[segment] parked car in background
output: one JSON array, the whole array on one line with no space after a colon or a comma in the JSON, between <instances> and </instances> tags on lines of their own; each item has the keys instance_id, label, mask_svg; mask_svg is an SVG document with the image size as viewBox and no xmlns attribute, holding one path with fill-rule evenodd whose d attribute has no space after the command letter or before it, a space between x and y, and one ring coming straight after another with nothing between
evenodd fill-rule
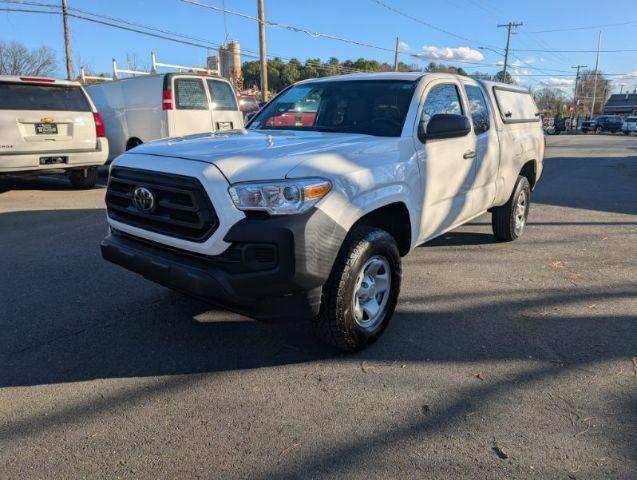
<instances>
[{"instance_id":1,"label":"parked car in background","mask_svg":"<svg viewBox=\"0 0 637 480\"><path fill-rule=\"evenodd\" d=\"M258 100L251 96L239 94L237 98L239 104L239 108L244 116L244 122L247 118L250 113L256 113L260 108Z\"/></svg>"},{"instance_id":2,"label":"parked car in background","mask_svg":"<svg viewBox=\"0 0 637 480\"><path fill-rule=\"evenodd\" d=\"M35 173L60 173L68 175L72 185L78 188L90 188L96 183L98 176L98 167L106 162L109 150L102 120L92 101L78 82L37 77L0 76L0 174Z\"/></svg>"},{"instance_id":3,"label":"parked car in background","mask_svg":"<svg viewBox=\"0 0 637 480\"><path fill-rule=\"evenodd\" d=\"M279 94L257 113L246 130L145 144L115 159L105 199L110 232L101 244L103 258L169 287L257 318L309 319L320 338L346 351L360 350L376 340L388 325L398 300L401 278L401 259L415 247L490 211L494 236L503 241L516 240L525 228L533 190L543 170L544 138L536 106L528 90L498 83L477 81L463 76L435 73L379 73L328 77L300 82ZM306 116L296 122L299 107Z\"/></svg>"},{"instance_id":4,"label":"parked car in background","mask_svg":"<svg viewBox=\"0 0 637 480\"><path fill-rule=\"evenodd\" d=\"M627 135L629 135L634 132L637 132L637 117L633 116L625 118L625 119L622 125L622 132Z\"/></svg>"},{"instance_id":5,"label":"parked car in background","mask_svg":"<svg viewBox=\"0 0 637 480\"><path fill-rule=\"evenodd\" d=\"M623 123L622 117L615 115L603 115L591 120L583 121L581 125L581 131L584 133L592 132L597 133L607 132L614 133L621 131Z\"/></svg>"},{"instance_id":6,"label":"parked car in background","mask_svg":"<svg viewBox=\"0 0 637 480\"><path fill-rule=\"evenodd\" d=\"M546 126L544 128L545 133L549 135L558 135L566 130L566 122L564 118L558 117L560 118L555 118Z\"/></svg>"},{"instance_id":7,"label":"parked car in background","mask_svg":"<svg viewBox=\"0 0 637 480\"><path fill-rule=\"evenodd\" d=\"M133 77L96 84L87 87L87 91L102 114L110 146L109 161L126 151L138 145L161 138L186 136L192 134L240 129L244 127L243 116L239 109L236 95L230 82L220 77L186 73L162 73Z\"/></svg>"}]
</instances>

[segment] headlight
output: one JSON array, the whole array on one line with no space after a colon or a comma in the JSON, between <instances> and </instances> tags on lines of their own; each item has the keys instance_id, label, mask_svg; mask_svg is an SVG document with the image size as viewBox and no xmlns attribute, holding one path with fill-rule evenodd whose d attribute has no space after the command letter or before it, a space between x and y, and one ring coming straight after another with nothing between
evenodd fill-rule
<instances>
[{"instance_id":1,"label":"headlight","mask_svg":"<svg viewBox=\"0 0 637 480\"><path fill-rule=\"evenodd\" d=\"M236 207L241 210L254 210L265 211L273 215L295 214L304 212L315 204L331 190L331 184L328 180L319 178L310 178L308 179L285 180L266 182L252 182L240 183L230 186L229 192Z\"/></svg>"}]
</instances>

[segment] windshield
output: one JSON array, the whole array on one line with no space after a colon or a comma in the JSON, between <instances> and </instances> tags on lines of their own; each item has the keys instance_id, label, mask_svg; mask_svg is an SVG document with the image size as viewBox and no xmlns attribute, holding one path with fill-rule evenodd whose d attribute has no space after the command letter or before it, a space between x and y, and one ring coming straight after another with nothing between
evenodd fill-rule
<instances>
[{"instance_id":1,"label":"windshield","mask_svg":"<svg viewBox=\"0 0 637 480\"><path fill-rule=\"evenodd\" d=\"M330 81L300 84L292 87L274 99L267 106L251 123L250 129L270 129L335 132L342 133L357 133L380 136L400 136L416 83L412 81L386 80L364 80L362 81Z\"/></svg>"},{"instance_id":2,"label":"windshield","mask_svg":"<svg viewBox=\"0 0 637 480\"><path fill-rule=\"evenodd\" d=\"M0 109L5 110L37 110L60 111L92 111L89 104L81 89L76 86L44 85L38 85L22 83L0 83Z\"/></svg>"}]
</instances>

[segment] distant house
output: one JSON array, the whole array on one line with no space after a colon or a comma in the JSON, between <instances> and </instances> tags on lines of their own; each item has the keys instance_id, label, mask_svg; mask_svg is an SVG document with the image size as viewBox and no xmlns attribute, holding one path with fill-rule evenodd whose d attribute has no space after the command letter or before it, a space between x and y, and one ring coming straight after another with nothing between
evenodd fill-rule
<instances>
[{"instance_id":1,"label":"distant house","mask_svg":"<svg viewBox=\"0 0 637 480\"><path fill-rule=\"evenodd\" d=\"M637 93L624 93L620 94L612 94L604 107L603 113L606 115L620 115L624 116L637 114Z\"/></svg>"}]
</instances>

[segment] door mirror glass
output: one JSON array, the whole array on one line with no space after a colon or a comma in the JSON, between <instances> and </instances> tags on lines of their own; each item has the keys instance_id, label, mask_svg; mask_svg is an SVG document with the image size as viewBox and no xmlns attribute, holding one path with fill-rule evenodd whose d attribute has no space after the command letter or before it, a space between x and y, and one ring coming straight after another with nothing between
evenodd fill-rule
<instances>
[{"instance_id":1,"label":"door mirror glass","mask_svg":"<svg viewBox=\"0 0 637 480\"><path fill-rule=\"evenodd\" d=\"M442 113L436 114L426 123L423 121L420 122L418 130L418 138L424 143L425 140L443 139L466 136L471 130L471 126L468 117L463 115Z\"/></svg>"}]
</instances>

